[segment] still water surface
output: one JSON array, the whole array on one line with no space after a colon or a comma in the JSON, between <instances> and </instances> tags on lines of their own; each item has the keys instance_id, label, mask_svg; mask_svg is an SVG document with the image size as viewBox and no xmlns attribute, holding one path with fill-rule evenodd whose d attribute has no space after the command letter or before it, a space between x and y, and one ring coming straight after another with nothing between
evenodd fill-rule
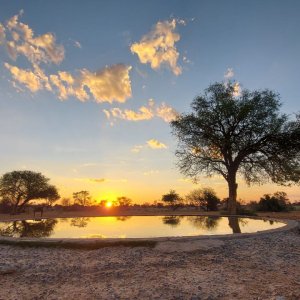
<instances>
[{"instance_id":1,"label":"still water surface","mask_svg":"<svg viewBox=\"0 0 300 300\"><path fill-rule=\"evenodd\" d=\"M0 236L48 238L138 238L163 237L210 235L228 234L239 233L249 233L278 228L286 224L279 222L253 219L249 218L225 217L189 216L133 216L131 217L92 217L62 218L52 219L32 220L9 222L0 222Z\"/></svg>"}]
</instances>

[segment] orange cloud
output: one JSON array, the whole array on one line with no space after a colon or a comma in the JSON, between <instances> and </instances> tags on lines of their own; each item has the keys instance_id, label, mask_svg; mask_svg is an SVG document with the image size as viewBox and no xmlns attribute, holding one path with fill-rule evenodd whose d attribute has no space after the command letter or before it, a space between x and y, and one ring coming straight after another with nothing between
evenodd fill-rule
<instances>
[{"instance_id":1,"label":"orange cloud","mask_svg":"<svg viewBox=\"0 0 300 300\"><path fill-rule=\"evenodd\" d=\"M177 63L179 56L179 54L176 48L175 43L180 40L180 35L175 31L176 27L176 23L180 23L174 19L170 21L158 22L150 33L144 35L140 41L131 45L131 52L137 54L141 63L145 64L150 63L152 69L159 69L163 65L167 65L172 71L176 75L180 75L182 71L181 67Z\"/></svg>"},{"instance_id":2,"label":"orange cloud","mask_svg":"<svg viewBox=\"0 0 300 300\"><path fill-rule=\"evenodd\" d=\"M159 142L158 140L152 139L150 140L148 140L147 143L148 146L153 149L165 149L168 147L163 143Z\"/></svg>"},{"instance_id":3,"label":"orange cloud","mask_svg":"<svg viewBox=\"0 0 300 300\"><path fill-rule=\"evenodd\" d=\"M178 113L175 109L168 105L163 102L162 104L156 105L154 100L150 98L147 105L141 107L136 111L130 110L128 109L122 110L119 108L113 108L109 110L103 110L104 114L106 115L107 119L120 119L130 121L140 121L153 119L154 117L158 117L162 119L166 122L170 122L178 117Z\"/></svg>"}]
</instances>

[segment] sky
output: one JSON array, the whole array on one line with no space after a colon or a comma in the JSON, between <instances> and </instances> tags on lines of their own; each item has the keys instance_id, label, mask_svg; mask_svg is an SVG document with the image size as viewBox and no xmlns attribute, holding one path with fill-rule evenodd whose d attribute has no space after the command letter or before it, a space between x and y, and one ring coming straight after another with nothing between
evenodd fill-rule
<instances>
[{"instance_id":1,"label":"sky","mask_svg":"<svg viewBox=\"0 0 300 300\"><path fill-rule=\"evenodd\" d=\"M179 113L188 112L193 99L212 83L218 81L235 80L238 93L243 87L251 90L268 88L281 94L282 112L292 115L299 111L300 33L300 1L278 1L274 0L256 1L103 1L2 1L0 5L0 174L15 170L31 170L43 173L57 186L62 197L71 197L73 192L88 190L96 201L104 199L113 200L119 196L127 196L137 203L159 201L162 195L173 189L183 196L195 188L212 186L221 198L228 196L226 183L218 176L207 179L204 175L196 185L182 175L176 167L175 153L177 142L172 134L169 123ZM256 200L264 194L281 190L286 192L292 201L300 199L300 186L285 188L271 184L249 187L239 178L238 198L245 200Z\"/></svg>"}]
</instances>

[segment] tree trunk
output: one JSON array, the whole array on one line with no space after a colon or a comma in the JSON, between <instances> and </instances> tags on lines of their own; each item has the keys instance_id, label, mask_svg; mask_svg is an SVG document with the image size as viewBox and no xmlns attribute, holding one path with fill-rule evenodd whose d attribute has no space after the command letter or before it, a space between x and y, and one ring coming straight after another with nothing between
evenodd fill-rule
<instances>
[{"instance_id":1,"label":"tree trunk","mask_svg":"<svg viewBox=\"0 0 300 300\"><path fill-rule=\"evenodd\" d=\"M237 189L238 185L236 182L236 173L229 175L228 180L229 197L228 198L228 211L230 215L236 215L237 211Z\"/></svg>"}]
</instances>

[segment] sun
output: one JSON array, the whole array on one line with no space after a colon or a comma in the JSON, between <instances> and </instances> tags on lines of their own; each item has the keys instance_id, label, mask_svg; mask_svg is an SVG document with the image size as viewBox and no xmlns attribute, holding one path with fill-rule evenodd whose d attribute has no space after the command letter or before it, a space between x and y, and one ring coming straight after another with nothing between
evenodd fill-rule
<instances>
[{"instance_id":1,"label":"sun","mask_svg":"<svg viewBox=\"0 0 300 300\"><path fill-rule=\"evenodd\" d=\"M113 204L111 201L107 201L105 205L107 208L111 208Z\"/></svg>"}]
</instances>

